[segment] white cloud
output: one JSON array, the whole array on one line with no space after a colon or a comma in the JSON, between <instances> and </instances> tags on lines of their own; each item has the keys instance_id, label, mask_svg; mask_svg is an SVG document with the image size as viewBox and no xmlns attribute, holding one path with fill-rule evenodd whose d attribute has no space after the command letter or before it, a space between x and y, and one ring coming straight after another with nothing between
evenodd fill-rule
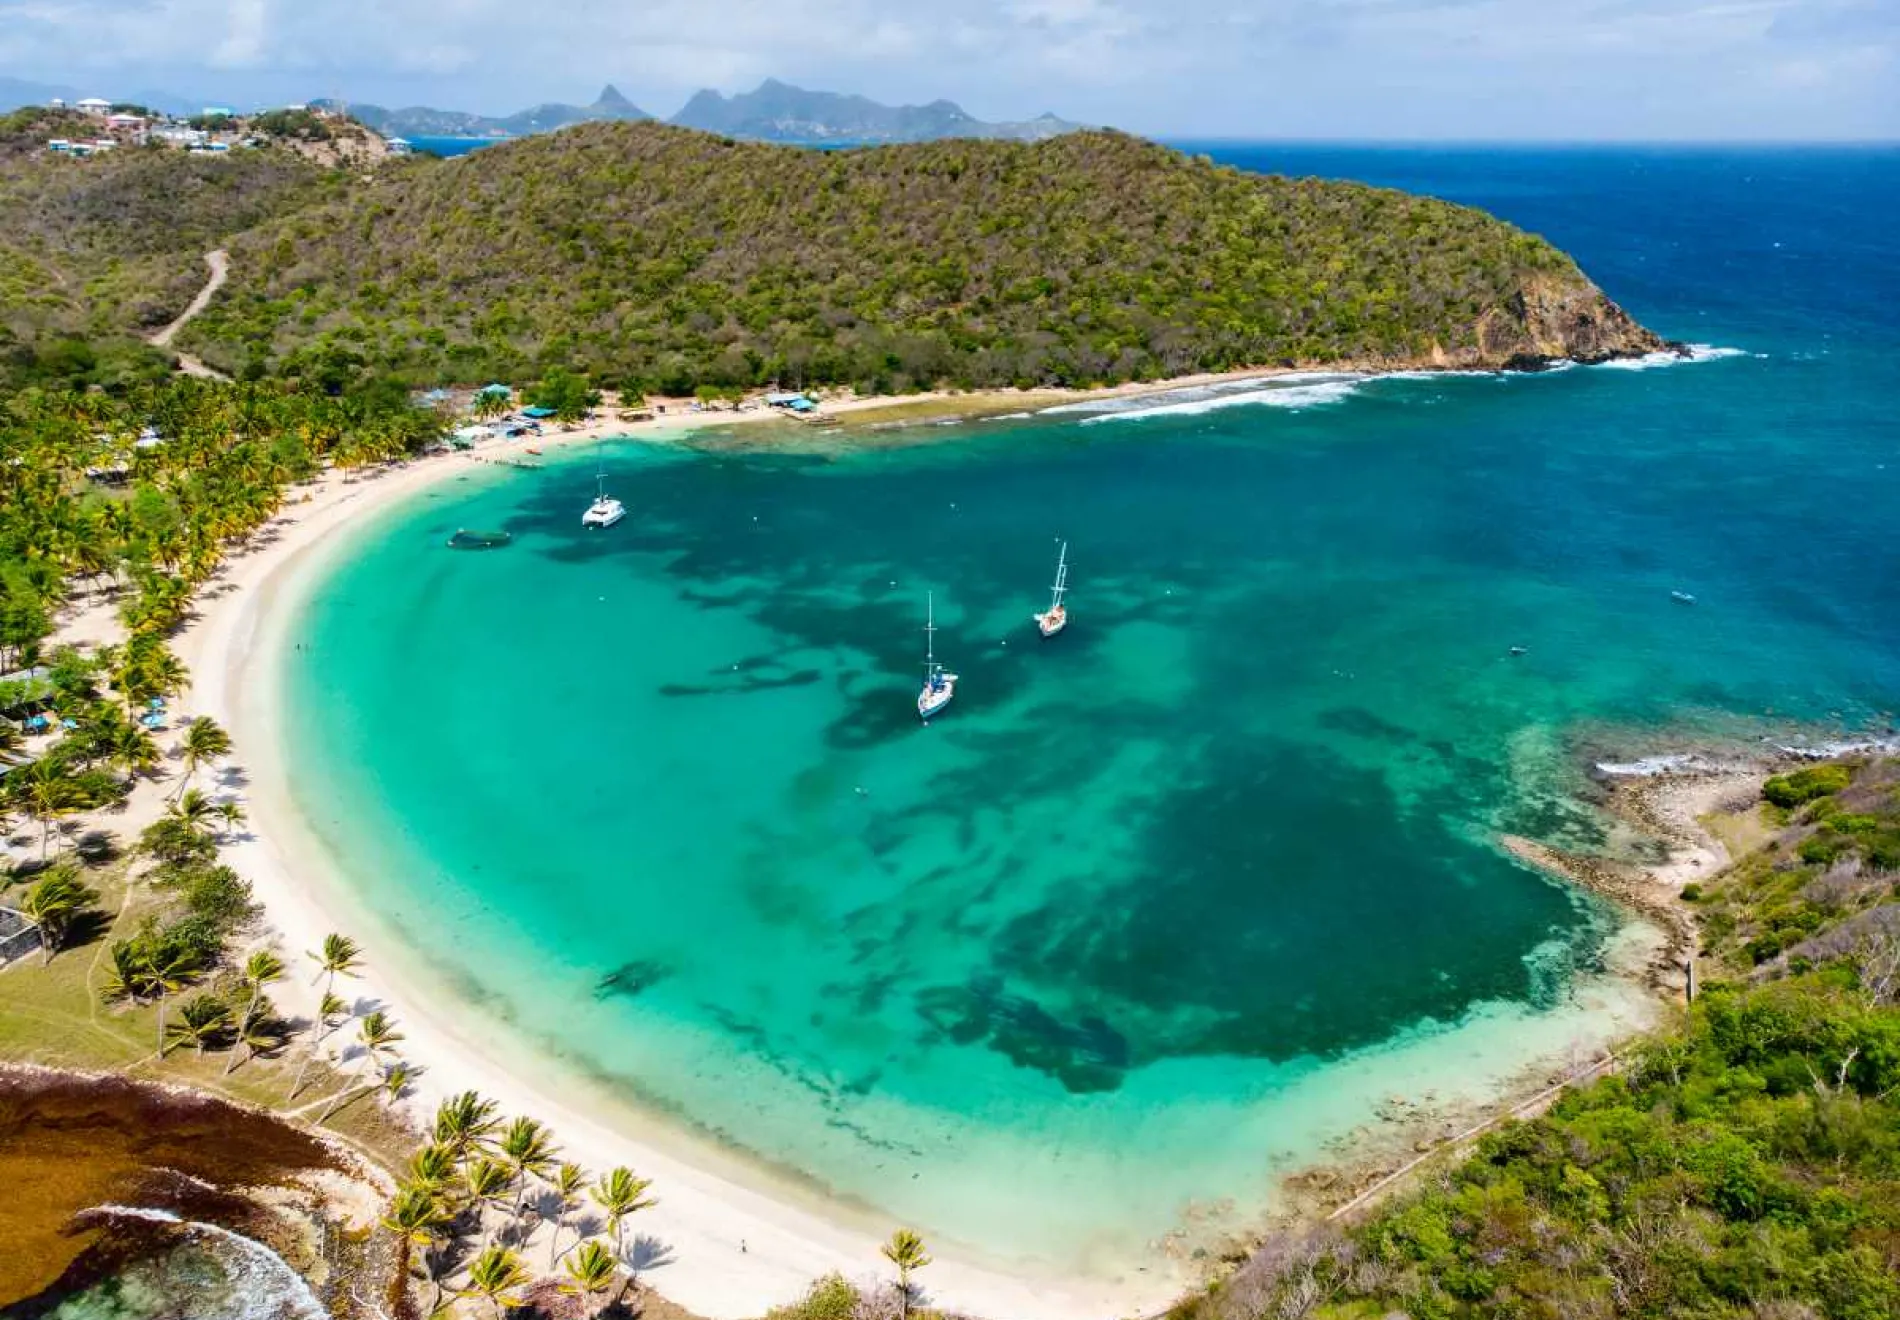
<instances>
[{"instance_id":1,"label":"white cloud","mask_svg":"<svg viewBox=\"0 0 1900 1320\"><path fill-rule=\"evenodd\" d=\"M1531 135L1641 134L1645 115L1651 135L1900 134L1900 98L1890 74L1900 34L1900 0L1253 0L718 0L204 0L0 0L0 73L42 81L104 83L129 90L168 86L194 96L236 87L270 100L325 94L503 112L545 99L586 100L607 80L652 111L668 113L699 85L742 91L764 77L895 100L957 99L978 115L1009 117L1046 110L1147 131L1219 131L1343 136L1492 135L1500 121Z\"/></svg>"},{"instance_id":2,"label":"white cloud","mask_svg":"<svg viewBox=\"0 0 1900 1320\"><path fill-rule=\"evenodd\" d=\"M263 60L266 46L268 11L267 0L230 0L224 36L212 56L212 65L220 67L253 67Z\"/></svg>"}]
</instances>

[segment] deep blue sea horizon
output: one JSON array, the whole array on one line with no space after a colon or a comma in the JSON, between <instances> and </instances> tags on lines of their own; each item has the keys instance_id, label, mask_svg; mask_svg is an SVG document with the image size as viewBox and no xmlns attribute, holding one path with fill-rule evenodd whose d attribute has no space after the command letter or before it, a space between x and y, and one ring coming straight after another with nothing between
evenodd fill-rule
<instances>
[{"instance_id":1,"label":"deep blue sea horizon","mask_svg":"<svg viewBox=\"0 0 1900 1320\"><path fill-rule=\"evenodd\" d=\"M1496 845L1500 831L1615 851L1584 774L1590 761L1728 740L1890 731L1900 697L1900 234L1900 148L1434 147L1186 143L1240 169L1363 180L1483 207L1556 243L1633 316L1698 356L1515 375L1322 376L842 440L710 430L679 448L623 442L449 485L370 527L308 603L284 678L295 798L363 907L506 1046L580 1091L634 1099L700 1135L956 1251L1117 1276L1165 1263L1149 1244L1189 1215L1203 1228L1244 1227L1285 1173L1377 1132L1384 1101L1467 1098L1601 1030L1627 1003L1603 974L1631 928L1601 903L1518 867ZM913 715L925 591L935 591L938 653L963 675L953 711L922 729ZM1033 636L1059 537L1070 542L1072 626L1052 644ZM631 515L608 533L580 529L598 466ZM442 548L458 526L510 530L508 549L474 556Z\"/></svg>"}]
</instances>

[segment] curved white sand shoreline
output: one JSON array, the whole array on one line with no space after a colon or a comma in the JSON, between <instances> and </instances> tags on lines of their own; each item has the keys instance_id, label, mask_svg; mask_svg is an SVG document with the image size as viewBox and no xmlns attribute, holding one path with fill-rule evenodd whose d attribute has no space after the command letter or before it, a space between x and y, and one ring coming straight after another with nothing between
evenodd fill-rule
<instances>
[{"instance_id":1,"label":"curved white sand shoreline","mask_svg":"<svg viewBox=\"0 0 1900 1320\"><path fill-rule=\"evenodd\" d=\"M799 1295L814 1277L834 1269L854 1278L883 1273L876 1246L894 1225L851 1204L838 1204L689 1133L550 1074L534 1074L532 1050L498 1049L487 1015L458 1012L459 995L416 951L426 940L388 929L339 878L331 853L294 803L279 721L279 660L309 590L376 514L457 476L501 475L461 455L421 461L348 482L336 473L291 494L298 502L272 523L257 547L230 560L199 598L198 612L177 643L196 685L182 699L185 714L209 713L232 729L254 835L226 849L228 860L249 878L293 965L330 930L346 931L365 945L369 975L338 988L390 1008L405 1036L404 1057L423 1068L416 1102L425 1110L450 1091L473 1088L552 1125L566 1156L597 1170L621 1162L654 1179L661 1204L637 1226L668 1246L672 1260L646 1278L665 1296L716 1320L756 1314ZM980 1262L939 1242L938 1259L923 1280L934 1304L1008 1320L1098 1320L1162 1308L1188 1280L1147 1260L1118 1259L1119 1278ZM747 419L718 416L625 427L603 425L537 442L545 449L627 432L654 438ZM281 994L287 1007L308 1014L315 1002L306 977ZM1607 1034L1621 1034L1641 1024L1621 1020Z\"/></svg>"},{"instance_id":2,"label":"curved white sand shoreline","mask_svg":"<svg viewBox=\"0 0 1900 1320\"><path fill-rule=\"evenodd\" d=\"M180 709L217 718L232 732L252 834L226 848L226 860L249 880L293 967L330 931L343 930L364 945L367 974L338 988L388 1007L404 1034L403 1055L422 1069L415 1103L428 1110L445 1094L471 1087L497 1100L507 1112L533 1115L552 1126L566 1155L595 1170L622 1163L653 1179L660 1204L638 1226L670 1247L672 1260L648 1279L663 1295L714 1320L753 1315L800 1295L814 1278L833 1269L855 1278L879 1273L881 1231L839 1223L851 1213L822 1214L789 1190L782 1198L703 1166L726 1161L681 1158L692 1139L649 1140L632 1134L570 1098L548 1093L551 1079L526 1076L478 1045L485 1024L446 1012L439 993L424 993L428 977L405 974L414 959L354 907L320 845L292 802L278 724L277 660L301 600L368 518L432 486L479 469L465 457L440 457L347 482L334 472L292 496L301 499L270 525L264 544L229 562L199 600L198 612L176 645L194 680ZM923 1281L934 1303L964 1311L1019 1320L1097 1320L1165 1306L1180 1284L1148 1274L1120 1281L1027 1279L940 1254ZM316 1006L307 978L295 977L280 996L289 1008L307 1014ZM594 438L612 428L547 439L547 446Z\"/></svg>"}]
</instances>

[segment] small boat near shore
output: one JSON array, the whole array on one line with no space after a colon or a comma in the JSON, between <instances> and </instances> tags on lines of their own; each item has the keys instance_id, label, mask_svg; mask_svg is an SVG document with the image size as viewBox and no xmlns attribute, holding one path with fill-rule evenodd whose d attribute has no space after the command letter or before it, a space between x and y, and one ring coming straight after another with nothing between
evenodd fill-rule
<instances>
[{"instance_id":1,"label":"small boat near shore","mask_svg":"<svg viewBox=\"0 0 1900 1320\"><path fill-rule=\"evenodd\" d=\"M603 528L611 527L624 518L626 510L621 501L606 494L604 490L604 472L597 475L597 497L582 516L582 527Z\"/></svg>"},{"instance_id":2,"label":"small boat near shore","mask_svg":"<svg viewBox=\"0 0 1900 1320\"><path fill-rule=\"evenodd\" d=\"M1067 588L1066 540L1061 545L1050 607L1047 611L1033 615L1042 638L1052 638L1064 629L1068 621L1064 601Z\"/></svg>"},{"instance_id":3,"label":"small boat near shore","mask_svg":"<svg viewBox=\"0 0 1900 1320\"><path fill-rule=\"evenodd\" d=\"M945 708L953 699L958 678L956 674L946 672L934 658L934 593L927 595L927 651L924 683L917 698L917 708L920 718L926 722Z\"/></svg>"},{"instance_id":4,"label":"small boat near shore","mask_svg":"<svg viewBox=\"0 0 1900 1320\"><path fill-rule=\"evenodd\" d=\"M1685 605L1693 605L1697 604L1697 599L1693 594L1679 590L1671 591L1671 598L1674 602Z\"/></svg>"}]
</instances>

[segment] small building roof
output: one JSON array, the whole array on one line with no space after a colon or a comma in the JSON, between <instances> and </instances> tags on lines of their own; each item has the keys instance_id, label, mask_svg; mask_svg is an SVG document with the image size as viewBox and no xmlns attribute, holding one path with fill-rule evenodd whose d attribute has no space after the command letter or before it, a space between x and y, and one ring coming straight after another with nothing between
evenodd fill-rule
<instances>
[{"instance_id":1,"label":"small building roof","mask_svg":"<svg viewBox=\"0 0 1900 1320\"><path fill-rule=\"evenodd\" d=\"M529 418L540 419L554 416L556 410L548 407L534 406L522 409L522 415Z\"/></svg>"},{"instance_id":2,"label":"small building roof","mask_svg":"<svg viewBox=\"0 0 1900 1320\"><path fill-rule=\"evenodd\" d=\"M510 386L499 383L491 383L482 388L477 392L479 396L512 396L513 390Z\"/></svg>"},{"instance_id":3,"label":"small building roof","mask_svg":"<svg viewBox=\"0 0 1900 1320\"><path fill-rule=\"evenodd\" d=\"M803 394L791 392L772 392L765 395L765 402L772 406L786 406L805 397Z\"/></svg>"}]
</instances>

